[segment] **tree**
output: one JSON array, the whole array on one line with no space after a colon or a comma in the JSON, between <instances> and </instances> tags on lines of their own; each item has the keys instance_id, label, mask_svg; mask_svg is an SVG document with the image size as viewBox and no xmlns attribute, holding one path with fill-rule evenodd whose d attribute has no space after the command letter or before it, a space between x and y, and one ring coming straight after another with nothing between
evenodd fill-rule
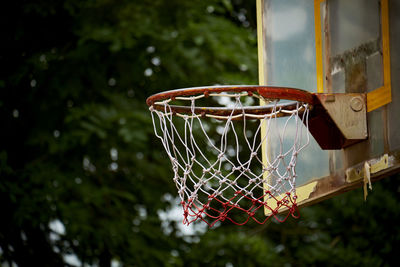
<instances>
[{"instance_id":1,"label":"tree","mask_svg":"<svg viewBox=\"0 0 400 267\"><path fill-rule=\"evenodd\" d=\"M6 37L2 45L0 87L2 130L0 196L4 218L0 223L1 260L21 266L42 265L62 265L66 258L76 255L80 262L108 266L115 260L129 265L162 264L172 257L170 251L174 247L181 251L182 237L164 233L158 213L170 206L170 202L162 201L163 196L176 194L170 179L170 165L153 134L150 115L144 102L147 96L158 91L182 87L220 83L256 83L256 41L254 29L244 28L237 14L245 12L229 1L145 1L69 1L12 2L2 15L2 29ZM172 223L173 233L178 231Z\"/></svg>"}]
</instances>

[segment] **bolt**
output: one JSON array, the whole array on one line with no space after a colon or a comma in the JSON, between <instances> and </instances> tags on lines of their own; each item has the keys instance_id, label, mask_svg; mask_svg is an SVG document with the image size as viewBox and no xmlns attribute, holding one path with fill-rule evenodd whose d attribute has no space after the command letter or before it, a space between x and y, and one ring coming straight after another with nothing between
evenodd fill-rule
<instances>
[{"instance_id":1,"label":"bolt","mask_svg":"<svg viewBox=\"0 0 400 267\"><path fill-rule=\"evenodd\" d=\"M350 101L350 106L353 111L358 112L362 110L364 105L363 102L363 100L359 97L353 97Z\"/></svg>"}]
</instances>

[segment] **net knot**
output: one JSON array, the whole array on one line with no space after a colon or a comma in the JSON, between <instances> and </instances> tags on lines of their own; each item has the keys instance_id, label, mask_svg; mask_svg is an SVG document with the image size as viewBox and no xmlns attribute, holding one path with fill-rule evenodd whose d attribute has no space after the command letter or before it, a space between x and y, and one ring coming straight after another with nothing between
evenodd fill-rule
<instances>
[{"instance_id":1,"label":"net knot","mask_svg":"<svg viewBox=\"0 0 400 267\"><path fill-rule=\"evenodd\" d=\"M171 162L173 165L173 170L177 169L178 168L178 164L179 164L178 160L174 158L171 159L172 162Z\"/></svg>"},{"instance_id":2,"label":"net knot","mask_svg":"<svg viewBox=\"0 0 400 267\"><path fill-rule=\"evenodd\" d=\"M186 209L184 209L183 211L183 215L186 219L188 217L189 213L190 212Z\"/></svg>"},{"instance_id":3,"label":"net knot","mask_svg":"<svg viewBox=\"0 0 400 267\"><path fill-rule=\"evenodd\" d=\"M238 167L234 166L232 167L232 171L237 171L241 169L241 168L239 165Z\"/></svg>"},{"instance_id":4,"label":"net knot","mask_svg":"<svg viewBox=\"0 0 400 267\"><path fill-rule=\"evenodd\" d=\"M224 222L227 217L227 214L225 213L221 213L219 217L219 220L223 222L223 220Z\"/></svg>"},{"instance_id":5,"label":"net knot","mask_svg":"<svg viewBox=\"0 0 400 267\"><path fill-rule=\"evenodd\" d=\"M249 184L256 183L257 179L253 178L254 179L249 179Z\"/></svg>"},{"instance_id":6,"label":"net knot","mask_svg":"<svg viewBox=\"0 0 400 267\"><path fill-rule=\"evenodd\" d=\"M256 152L252 152L251 155L252 159L253 158L257 156L257 153Z\"/></svg>"}]
</instances>

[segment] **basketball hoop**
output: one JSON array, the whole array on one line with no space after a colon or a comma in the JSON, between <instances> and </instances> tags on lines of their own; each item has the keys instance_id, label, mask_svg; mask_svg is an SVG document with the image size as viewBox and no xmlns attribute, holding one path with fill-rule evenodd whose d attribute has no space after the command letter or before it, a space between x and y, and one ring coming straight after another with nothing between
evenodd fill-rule
<instances>
[{"instance_id":1,"label":"basketball hoop","mask_svg":"<svg viewBox=\"0 0 400 267\"><path fill-rule=\"evenodd\" d=\"M281 222L290 216L298 218L296 199L296 173L295 169L298 155L309 144L308 121L309 113L314 103L314 96L310 92L292 88L257 86L214 86L183 89L168 91L151 96L147 100L152 116L155 134L161 141L171 162L174 175L173 180L176 184L183 209L184 218L183 223L187 225L195 221L202 220L212 227L218 222L228 220L235 224L242 225L251 220L263 225L271 217ZM283 210L287 210L286 216L277 215ZM264 162L261 158L263 152L266 156ZM258 105L259 101L263 101L266 105Z\"/></svg>"}]
</instances>

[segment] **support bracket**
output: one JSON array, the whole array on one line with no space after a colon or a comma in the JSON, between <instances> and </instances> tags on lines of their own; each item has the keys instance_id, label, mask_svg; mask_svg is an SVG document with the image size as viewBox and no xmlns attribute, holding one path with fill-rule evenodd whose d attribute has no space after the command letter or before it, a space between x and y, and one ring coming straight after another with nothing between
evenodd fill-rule
<instances>
[{"instance_id":1,"label":"support bracket","mask_svg":"<svg viewBox=\"0 0 400 267\"><path fill-rule=\"evenodd\" d=\"M322 149L341 149L367 139L368 138L367 117L366 94L362 93L341 93L337 94L314 94L315 102L314 106L310 114L309 123L309 130Z\"/></svg>"}]
</instances>

